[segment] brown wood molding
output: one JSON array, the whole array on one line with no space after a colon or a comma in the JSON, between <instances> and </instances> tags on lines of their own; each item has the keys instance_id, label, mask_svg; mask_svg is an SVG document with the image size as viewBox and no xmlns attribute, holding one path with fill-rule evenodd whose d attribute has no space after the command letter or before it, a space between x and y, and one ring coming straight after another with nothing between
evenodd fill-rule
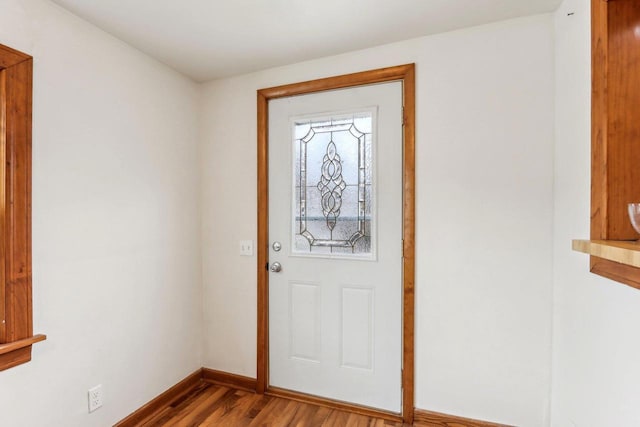
<instances>
[{"instance_id":1,"label":"brown wood molding","mask_svg":"<svg viewBox=\"0 0 640 427\"><path fill-rule=\"evenodd\" d=\"M403 369L402 373L403 395L403 422L408 423L413 423L414 399L414 374L415 356L414 352L415 340L414 336L415 314L415 223L415 65L404 69L403 81L404 101L404 160L403 182L404 186L403 203L403 338Z\"/></svg>"},{"instance_id":2,"label":"brown wood molding","mask_svg":"<svg viewBox=\"0 0 640 427\"><path fill-rule=\"evenodd\" d=\"M0 217L0 316L4 322L0 322L0 344L8 344L33 338L32 317L31 219L31 161L33 60L30 56L0 44L0 202L2 206ZM27 345L14 350L16 354L6 353L0 357L0 370L31 360L31 346Z\"/></svg>"},{"instance_id":3,"label":"brown wood molding","mask_svg":"<svg viewBox=\"0 0 640 427\"><path fill-rule=\"evenodd\" d=\"M608 73L608 57L607 4L600 1L592 0L591 24L592 28L592 78L591 143L591 240L607 240L607 183L606 162L607 158L606 141L608 123L607 116L608 109L606 84Z\"/></svg>"},{"instance_id":4,"label":"brown wood molding","mask_svg":"<svg viewBox=\"0 0 640 427\"><path fill-rule=\"evenodd\" d=\"M142 424L144 420L152 416L158 412L169 403L178 397L187 393L196 388L202 381L202 369L199 369L181 381L153 399L114 425L114 427L134 427Z\"/></svg>"},{"instance_id":5,"label":"brown wood molding","mask_svg":"<svg viewBox=\"0 0 640 427\"><path fill-rule=\"evenodd\" d=\"M258 127L257 160L257 221L257 316L257 380L256 391L261 394L265 392L269 381L268 373L269 359L269 319L268 262L268 229L269 217L268 206L269 196L268 189L268 100L267 95L262 91L258 91L257 98L257 123Z\"/></svg>"},{"instance_id":6,"label":"brown wood molding","mask_svg":"<svg viewBox=\"0 0 640 427\"><path fill-rule=\"evenodd\" d=\"M257 234L258 238L257 253L257 392L264 393L269 387L269 347L268 301L269 292L268 273L266 268L268 261L268 101L272 99L363 85L394 81L403 81L404 116L403 139L404 148L403 197L403 228L404 248L403 285L403 397L403 414L404 422L411 423L413 419L414 397L414 303L415 253L415 63L396 66L263 89L257 91L257 195Z\"/></svg>"},{"instance_id":7,"label":"brown wood molding","mask_svg":"<svg viewBox=\"0 0 640 427\"><path fill-rule=\"evenodd\" d=\"M338 89L384 82L403 80L407 73L413 72L415 68L415 64L409 64L397 66L389 67L373 70L354 73L291 84L258 90L258 94L260 94L267 100L279 98L313 93L322 91Z\"/></svg>"},{"instance_id":8,"label":"brown wood molding","mask_svg":"<svg viewBox=\"0 0 640 427\"><path fill-rule=\"evenodd\" d=\"M375 418L379 418L395 422L400 422L404 419L399 414L372 408L320 397L298 392L275 387L268 387L264 394L271 396L278 397L296 401L330 408Z\"/></svg>"},{"instance_id":9,"label":"brown wood molding","mask_svg":"<svg viewBox=\"0 0 640 427\"><path fill-rule=\"evenodd\" d=\"M16 341L9 343L4 344L0 344L0 355L6 354L22 348L30 346L35 343L43 341L46 339L46 335L41 334L25 339Z\"/></svg>"},{"instance_id":10,"label":"brown wood molding","mask_svg":"<svg viewBox=\"0 0 640 427\"><path fill-rule=\"evenodd\" d=\"M640 268L622 264L594 256L591 256L591 272L610 279L627 285L640 290Z\"/></svg>"},{"instance_id":11,"label":"brown wood molding","mask_svg":"<svg viewBox=\"0 0 640 427\"><path fill-rule=\"evenodd\" d=\"M18 51L9 47L0 44L0 69L8 68L16 65L24 61L32 60L32 57L24 53Z\"/></svg>"},{"instance_id":12,"label":"brown wood molding","mask_svg":"<svg viewBox=\"0 0 640 427\"><path fill-rule=\"evenodd\" d=\"M511 427L507 425L471 419L435 412L415 408L414 422L416 426L425 427Z\"/></svg>"},{"instance_id":13,"label":"brown wood molding","mask_svg":"<svg viewBox=\"0 0 640 427\"><path fill-rule=\"evenodd\" d=\"M31 350L32 348L30 344L29 346L18 348L14 350L0 355L0 371L5 370L29 362L31 359Z\"/></svg>"},{"instance_id":14,"label":"brown wood molding","mask_svg":"<svg viewBox=\"0 0 640 427\"><path fill-rule=\"evenodd\" d=\"M31 349L33 344L46 340L46 335L37 335L29 338L0 345L0 371L31 361Z\"/></svg>"},{"instance_id":15,"label":"brown wood molding","mask_svg":"<svg viewBox=\"0 0 640 427\"><path fill-rule=\"evenodd\" d=\"M591 240L637 240L638 235L631 226L627 213L627 203L640 201L640 170L636 167L640 159L640 146L635 142L640 131L640 105L637 101L640 96L640 52L635 34L635 28L640 17L640 2L632 0L613 1L591 0L592 51L592 106L591 119L592 127L591 164ZM635 267L627 266L592 256L590 262L591 272L640 289L640 270Z\"/></svg>"},{"instance_id":16,"label":"brown wood molding","mask_svg":"<svg viewBox=\"0 0 640 427\"><path fill-rule=\"evenodd\" d=\"M0 207L0 304L0 343L6 342L6 310L7 306L6 301L6 244L7 228L5 211L6 199L6 145L7 135L6 112L7 107L6 96L6 72L0 68Z\"/></svg>"},{"instance_id":17,"label":"brown wood molding","mask_svg":"<svg viewBox=\"0 0 640 427\"><path fill-rule=\"evenodd\" d=\"M202 379L208 382L231 387L247 391L256 392L256 379L239 375L211 369L207 368L202 368Z\"/></svg>"}]
</instances>

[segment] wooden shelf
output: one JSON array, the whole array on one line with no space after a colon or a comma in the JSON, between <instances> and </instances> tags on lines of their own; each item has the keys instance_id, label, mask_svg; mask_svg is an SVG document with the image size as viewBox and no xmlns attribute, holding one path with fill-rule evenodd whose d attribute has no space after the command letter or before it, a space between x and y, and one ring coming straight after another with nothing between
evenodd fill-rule
<instances>
[{"instance_id":1,"label":"wooden shelf","mask_svg":"<svg viewBox=\"0 0 640 427\"><path fill-rule=\"evenodd\" d=\"M599 240L572 240L572 250L591 255L600 258L615 262L633 267L640 268L640 241Z\"/></svg>"}]
</instances>

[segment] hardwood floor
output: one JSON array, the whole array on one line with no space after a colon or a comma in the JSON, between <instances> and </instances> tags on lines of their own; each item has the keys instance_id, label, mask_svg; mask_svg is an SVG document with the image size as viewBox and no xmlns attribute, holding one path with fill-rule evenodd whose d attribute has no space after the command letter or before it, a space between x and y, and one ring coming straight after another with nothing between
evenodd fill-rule
<instances>
[{"instance_id":1,"label":"hardwood floor","mask_svg":"<svg viewBox=\"0 0 640 427\"><path fill-rule=\"evenodd\" d=\"M169 405L142 422L139 426L150 427L172 426L183 427L209 426L292 427L382 427L386 426L401 427L403 424L327 408L276 397L267 396L205 382L201 382L196 388L172 401Z\"/></svg>"}]
</instances>

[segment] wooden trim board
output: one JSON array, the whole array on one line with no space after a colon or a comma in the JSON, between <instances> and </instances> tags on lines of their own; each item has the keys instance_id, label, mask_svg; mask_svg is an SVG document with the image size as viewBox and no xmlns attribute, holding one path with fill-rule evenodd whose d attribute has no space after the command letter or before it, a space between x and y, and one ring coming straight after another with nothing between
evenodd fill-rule
<instances>
[{"instance_id":1,"label":"wooden trim board","mask_svg":"<svg viewBox=\"0 0 640 427\"><path fill-rule=\"evenodd\" d=\"M199 369L178 383L156 397L114 425L114 427L132 427L139 426L144 420L149 418L161 410L165 406L178 397L191 391L201 383L203 376L203 369Z\"/></svg>"},{"instance_id":2,"label":"wooden trim board","mask_svg":"<svg viewBox=\"0 0 640 427\"><path fill-rule=\"evenodd\" d=\"M424 427L511 427L511 426L461 417L435 412L415 408L414 414L414 422L417 426Z\"/></svg>"},{"instance_id":3,"label":"wooden trim board","mask_svg":"<svg viewBox=\"0 0 640 427\"><path fill-rule=\"evenodd\" d=\"M3 344L0 344L0 356L26 347L30 347L31 345L45 340L47 336L40 334L35 336L28 338Z\"/></svg>"},{"instance_id":4,"label":"wooden trim board","mask_svg":"<svg viewBox=\"0 0 640 427\"><path fill-rule=\"evenodd\" d=\"M239 375L211 369L207 368L202 368L202 379L208 382L231 387L247 391L256 392L256 379Z\"/></svg>"},{"instance_id":5,"label":"wooden trim board","mask_svg":"<svg viewBox=\"0 0 640 427\"><path fill-rule=\"evenodd\" d=\"M639 268L623 264L594 256L591 256L590 264L591 266L590 271L593 273L627 285L640 290L640 270Z\"/></svg>"},{"instance_id":6,"label":"wooden trim board","mask_svg":"<svg viewBox=\"0 0 640 427\"><path fill-rule=\"evenodd\" d=\"M258 219L257 270L257 380L256 389L258 393L264 393L269 388L268 307L269 284L267 267L268 259L268 225L269 221L268 202L269 198L268 177L268 101L272 99L377 83L396 81L402 81L404 106L403 149L403 235L404 243L403 288L403 336L402 415L405 423L411 423L413 419L414 399L414 289L415 263L415 64L403 65L263 89L257 91L257 123L258 127L257 150L257 215Z\"/></svg>"}]
</instances>

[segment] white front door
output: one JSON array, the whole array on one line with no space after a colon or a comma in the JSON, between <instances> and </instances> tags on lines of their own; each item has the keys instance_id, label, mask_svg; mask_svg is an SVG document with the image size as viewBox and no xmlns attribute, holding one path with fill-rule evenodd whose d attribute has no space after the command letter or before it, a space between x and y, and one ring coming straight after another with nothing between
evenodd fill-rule
<instances>
[{"instance_id":1,"label":"white front door","mask_svg":"<svg viewBox=\"0 0 640 427\"><path fill-rule=\"evenodd\" d=\"M323 397L401 413L402 320L402 82L392 82L269 100L269 277L269 385Z\"/></svg>"}]
</instances>

